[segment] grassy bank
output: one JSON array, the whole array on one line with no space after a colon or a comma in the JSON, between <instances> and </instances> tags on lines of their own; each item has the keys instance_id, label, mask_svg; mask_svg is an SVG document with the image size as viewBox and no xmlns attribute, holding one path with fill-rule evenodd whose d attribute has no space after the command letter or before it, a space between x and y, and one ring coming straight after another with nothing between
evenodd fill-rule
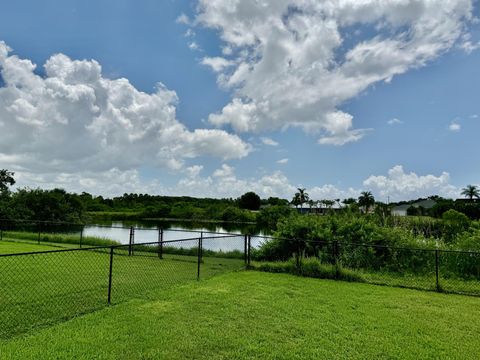
<instances>
[{"instance_id":1,"label":"grassy bank","mask_svg":"<svg viewBox=\"0 0 480 360\"><path fill-rule=\"evenodd\" d=\"M80 234L49 234L43 233L39 234L35 232L19 231L2 231L2 240L7 241L27 242L33 244L37 243L63 245L69 245L77 248L80 244ZM81 240L82 245L89 246L103 246L120 245L120 243L112 240L96 237L87 237L83 236Z\"/></svg>"},{"instance_id":2,"label":"grassy bank","mask_svg":"<svg viewBox=\"0 0 480 360\"><path fill-rule=\"evenodd\" d=\"M253 272L242 272L217 277L204 281L153 293L151 300L136 300L81 317L28 336L0 343L1 351L5 359L71 358L94 359L349 359L478 359L480 355L480 340L477 335L480 316L477 299L468 297L352 283L294 277L290 275Z\"/></svg>"}]
</instances>

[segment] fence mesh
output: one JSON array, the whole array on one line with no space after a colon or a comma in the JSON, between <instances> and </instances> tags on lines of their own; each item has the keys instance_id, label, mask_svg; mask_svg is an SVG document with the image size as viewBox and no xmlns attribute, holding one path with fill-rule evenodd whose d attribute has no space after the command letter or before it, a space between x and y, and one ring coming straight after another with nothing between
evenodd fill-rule
<instances>
[{"instance_id":1,"label":"fence mesh","mask_svg":"<svg viewBox=\"0 0 480 360\"><path fill-rule=\"evenodd\" d=\"M0 338L6 338L104 307L109 303L116 304L135 297L145 297L179 284L250 266L266 271L291 272L306 276L364 282L368 283L465 294L480 296L480 253L444 250L399 248L370 244L282 239L274 239L268 237L194 231L165 230L154 228L113 227L124 245L114 244L105 239L111 246L88 247L88 238L83 235L84 226L23 222L19 224L0 223L0 290ZM20 254L16 248L32 252Z\"/></svg>"},{"instance_id":2,"label":"fence mesh","mask_svg":"<svg viewBox=\"0 0 480 360\"><path fill-rule=\"evenodd\" d=\"M77 249L69 249L19 254L0 255L0 287L2 291L0 298L0 338L8 338L40 326L44 326L104 307L109 303L116 304L135 297L149 296L154 291L160 291L175 285L229 271L244 268L244 254L239 251L243 248L244 236L229 236L221 238L196 238L148 243ZM215 251L219 241L224 241L232 251Z\"/></svg>"},{"instance_id":3,"label":"fence mesh","mask_svg":"<svg viewBox=\"0 0 480 360\"><path fill-rule=\"evenodd\" d=\"M381 245L354 243L283 239L277 239L258 236L252 238L252 243L264 245L261 252L253 252L256 261L254 266L260 270L280 272L294 272L304 276L308 276L348 280L375 284L480 296L480 253L474 252L405 248L393 247Z\"/></svg>"}]
</instances>

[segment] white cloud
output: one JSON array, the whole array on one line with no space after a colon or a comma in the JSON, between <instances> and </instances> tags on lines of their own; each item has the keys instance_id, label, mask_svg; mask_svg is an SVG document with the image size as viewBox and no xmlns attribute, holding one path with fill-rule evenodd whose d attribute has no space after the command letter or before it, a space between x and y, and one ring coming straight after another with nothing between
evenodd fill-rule
<instances>
[{"instance_id":1,"label":"white cloud","mask_svg":"<svg viewBox=\"0 0 480 360\"><path fill-rule=\"evenodd\" d=\"M264 145L273 146L278 146L279 144L278 142L270 138L266 137L261 137L261 140Z\"/></svg>"},{"instance_id":2,"label":"white cloud","mask_svg":"<svg viewBox=\"0 0 480 360\"><path fill-rule=\"evenodd\" d=\"M449 130L453 132L459 132L461 130L461 126L458 122L454 121L453 122L452 121L448 127Z\"/></svg>"},{"instance_id":3,"label":"white cloud","mask_svg":"<svg viewBox=\"0 0 480 360\"><path fill-rule=\"evenodd\" d=\"M189 43L188 46L190 50L199 50L197 51L201 50L200 46L194 41L193 41Z\"/></svg>"},{"instance_id":4,"label":"white cloud","mask_svg":"<svg viewBox=\"0 0 480 360\"><path fill-rule=\"evenodd\" d=\"M368 190L372 190L376 196L386 199L388 195L392 201L397 201L422 197L433 195L456 198L459 193L459 189L450 184L450 177L449 173L445 172L438 176L432 175L418 175L414 172L406 173L401 165L397 165L388 171L388 176L371 176L362 183Z\"/></svg>"},{"instance_id":5,"label":"white cloud","mask_svg":"<svg viewBox=\"0 0 480 360\"><path fill-rule=\"evenodd\" d=\"M189 18L186 14L182 13L181 15L177 17L176 22L180 24L189 25L191 24L191 22Z\"/></svg>"},{"instance_id":6,"label":"white cloud","mask_svg":"<svg viewBox=\"0 0 480 360\"><path fill-rule=\"evenodd\" d=\"M288 158L284 158L279 160L276 162L279 164L287 164L289 160Z\"/></svg>"},{"instance_id":7,"label":"white cloud","mask_svg":"<svg viewBox=\"0 0 480 360\"><path fill-rule=\"evenodd\" d=\"M469 118L473 119L477 119L479 117L478 114L473 114L469 116L471 117Z\"/></svg>"},{"instance_id":8,"label":"white cloud","mask_svg":"<svg viewBox=\"0 0 480 360\"><path fill-rule=\"evenodd\" d=\"M213 177L224 178L229 178L233 176L234 172L234 168L226 164L222 164L222 166L221 168L214 171L213 176Z\"/></svg>"},{"instance_id":9,"label":"white cloud","mask_svg":"<svg viewBox=\"0 0 480 360\"><path fill-rule=\"evenodd\" d=\"M221 57L204 57L201 62L204 65L211 67L213 71L218 72L220 72L225 69L225 68L233 65L233 62Z\"/></svg>"},{"instance_id":10,"label":"white cloud","mask_svg":"<svg viewBox=\"0 0 480 360\"><path fill-rule=\"evenodd\" d=\"M403 121L397 118L393 118L387 121L388 125L399 125L404 123Z\"/></svg>"},{"instance_id":11,"label":"white cloud","mask_svg":"<svg viewBox=\"0 0 480 360\"><path fill-rule=\"evenodd\" d=\"M97 186L102 180L109 181L116 178L116 173L126 177L138 178L137 168L144 165L176 171L183 169L186 160L202 156L211 156L225 160L246 157L252 148L239 137L218 129L197 129L190 131L176 119L176 105L178 101L176 93L159 84L154 92L150 94L139 91L126 78L110 79L103 77L100 64L93 60L78 61L61 54L54 55L44 64L45 76L40 76L35 72L36 66L31 61L9 54L10 50L4 42L0 42L0 71L4 84L0 89L0 166L22 173L25 179L38 177L41 185L43 180L58 184L82 184L81 178L97 179ZM123 180L119 175L117 185Z\"/></svg>"},{"instance_id":12,"label":"white cloud","mask_svg":"<svg viewBox=\"0 0 480 360\"><path fill-rule=\"evenodd\" d=\"M459 48L463 50L465 53L469 54L476 50L480 48L480 41L476 42L472 41L471 34L467 33L462 36L461 41L459 45Z\"/></svg>"},{"instance_id":13,"label":"white cloud","mask_svg":"<svg viewBox=\"0 0 480 360\"><path fill-rule=\"evenodd\" d=\"M282 173L278 171L258 178L243 179L237 178L234 168L223 163L222 167L214 171L212 176L204 177L186 178L179 181L175 186L167 191L172 194L178 194L194 196L227 197L231 197L235 198L249 191L254 191L262 197L267 198L271 196L277 196L291 198L296 189L296 186L291 185L287 177Z\"/></svg>"},{"instance_id":14,"label":"white cloud","mask_svg":"<svg viewBox=\"0 0 480 360\"><path fill-rule=\"evenodd\" d=\"M37 173L25 171L18 171L15 175L17 182L17 187L34 187L49 188L60 187L70 191L80 192L84 191L103 196L116 196L130 192L156 194L222 198L229 197L235 198L249 191L254 191L264 199L272 196L285 198L290 200L299 187L306 187L301 184L293 184L280 170L259 177L239 178L235 173L235 167L224 164L210 175L202 177L203 166L197 164L183 169L185 176L172 186L167 186L158 180L149 180L142 178L137 170L121 170L113 168L103 172L96 172L88 170L80 173ZM387 201L388 196L393 201L409 200L432 195L439 195L444 197L457 198L460 193L460 189L451 184L449 175L446 171L438 175L418 175L414 172L406 173L401 165L397 165L388 171L387 175L373 175L367 178L359 188L342 188L336 185L329 184L307 187L307 192L313 200L357 198L363 190L371 190L378 201Z\"/></svg>"},{"instance_id":15,"label":"white cloud","mask_svg":"<svg viewBox=\"0 0 480 360\"><path fill-rule=\"evenodd\" d=\"M231 102L218 112L209 116L209 121L216 126L230 125L238 132L256 132L298 126L310 133L320 133L320 144L340 145L361 139L367 133L362 129L354 129L352 116L339 110L342 104L360 94L371 85L383 81L388 82L395 76L425 65L468 37L466 30L468 22L472 20L472 0L417 0L413 1L343 0L315 1L271 0L258 1L254 0L200 0L196 20L197 24L217 30L228 51L223 53L233 64L222 69L217 77L220 85L235 91ZM362 37L354 38L354 43L348 47L344 40L350 28L357 26L368 26L375 30L372 35L362 31Z\"/></svg>"}]
</instances>

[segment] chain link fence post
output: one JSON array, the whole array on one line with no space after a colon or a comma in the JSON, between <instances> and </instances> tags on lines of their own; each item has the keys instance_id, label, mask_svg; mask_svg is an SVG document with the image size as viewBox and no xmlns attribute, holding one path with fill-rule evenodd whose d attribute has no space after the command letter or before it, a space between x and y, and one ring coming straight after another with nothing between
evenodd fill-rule
<instances>
[{"instance_id":1,"label":"chain link fence post","mask_svg":"<svg viewBox=\"0 0 480 360\"><path fill-rule=\"evenodd\" d=\"M200 269L201 265L202 249L202 240L201 236L198 240L197 258L197 281L201 280L200 279Z\"/></svg>"},{"instance_id":2,"label":"chain link fence post","mask_svg":"<svg viewBox=\"0 0 480 360\"><path fill-rule=\"evenodd\" d=\"M248 248L247 241L247 236L245 233L244 238L244 263L246 267L247 263L247 252L248 250L247 246Z\"/></svg>"},{"instance_id":3,"label":"chain link fence post","mask_svg":"<svg viewBox=\"0 0 480 360\"><path fill-rule=\"evenodd\" d=\"M435 252L435 265L436 283L436 291L439 292L441 291L439 280L439 256L438 249L436 249Z\"/></svg>"},{"instance_id":4,"label":"chain link fence post","mask_svg":"<svg viewBox=\"0 0 480 360\"><path fill-rule=\"evenodd\" d=\"M247 267L250 268L251 262L251 235L248 235L248 250L247 263Z\"/></svg>"},{"instance_id":5,"label":"chain link fence post","mask_svg":"<svg viewBox=\"0 0 480 360\"><path fill-rule=\"evenodd\" d=\"M158 231L158 257L161 259L163 259L163 230L161 227Z\"/></svg>"},{"instance_id":6,"label":"chain link fence post","mask_svg":"<svg viewBox=\"0 0 480 360\"><path fill-rule=\"evenodd\" d=\"M111 298L112 280L112 274L113 264L114 246L110 247L110 253L109 270L109 274L108 293L108 303L110 306L111 302Z\"/></svg>"},{"instance_id":7,"label":"chain link fence post","mask_svg":"<svg viewBox=\"0 0 480 360\"><path fill-rule=\"evenodd\" d=\"M129 245L129 256L133 255L133 251L134 237L134 226L130 227Z\"/></svg>"}]
</instances>

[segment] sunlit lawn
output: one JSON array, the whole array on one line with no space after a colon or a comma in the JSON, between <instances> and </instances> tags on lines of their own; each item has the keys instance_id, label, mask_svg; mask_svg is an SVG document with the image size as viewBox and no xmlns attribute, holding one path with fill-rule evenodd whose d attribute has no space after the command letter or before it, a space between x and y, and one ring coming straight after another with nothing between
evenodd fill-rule
<instances>
[{"instance_id":1,"label":"sunlit lawn","mask_svg":"<svg viewBox=\"0 0 480 360\"><path fill-rule=\"evenodd\" d=\"M480 304L478 298L346 282L303 278L282 274L273 274L250 271L232 273L152 293L149 299L129 301L25 336L0 343L2 359L73 359L288 359L437 359L441 358L480 359Z\"/></svg>"}]
</instances>

